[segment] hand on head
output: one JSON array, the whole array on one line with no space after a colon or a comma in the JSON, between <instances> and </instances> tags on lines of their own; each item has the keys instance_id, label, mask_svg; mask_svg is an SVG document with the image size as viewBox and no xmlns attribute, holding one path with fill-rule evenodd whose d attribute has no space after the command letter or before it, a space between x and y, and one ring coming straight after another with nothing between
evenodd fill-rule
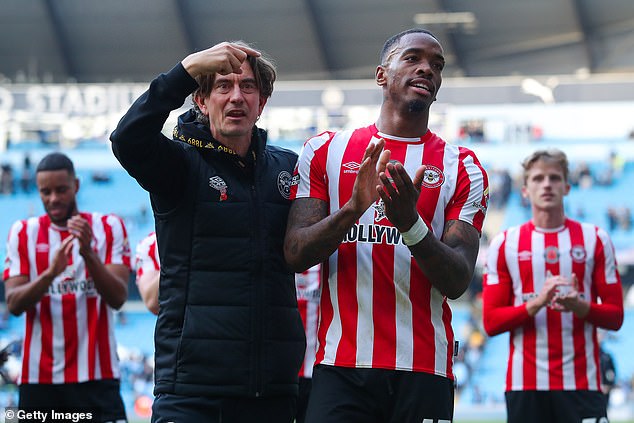
<instances>
[{"instance_id":1,"label":"hand on head","mask_svg":"<svg viewBox=\"0 0 634 423\"><path fill-rule=\"evenodd\" d=\"M198 52L192 54L183 59L182 64L189 74L194 78L200 75L218 73L223 75L227 75L233 73L239 74L242 72L241 67L248 56L259 57L259 52L246 46L235 43L223 42L205 50Z\"/></svg>"}]
</instances>

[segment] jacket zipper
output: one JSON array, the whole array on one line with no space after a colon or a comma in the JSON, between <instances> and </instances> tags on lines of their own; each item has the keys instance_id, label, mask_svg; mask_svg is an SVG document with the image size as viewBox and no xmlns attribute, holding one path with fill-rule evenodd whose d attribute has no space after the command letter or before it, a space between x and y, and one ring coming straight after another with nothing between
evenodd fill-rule
<instances>
[{"instance_id":1,"label":"jacket zipper","mask_svg":"<svg viewBox=\"0 0 634 423\"><path fill-rule=\"evenodd\" d=\"M259 204L259 199L256 187L257 176L254 171L254 180L251 186L251 194L254 207L252 207L252 228L256 242L256 255L257 259L256 268L256 272L254 276L255 292L255 320L254 324L255 332L255 341L254 345L255 355L255 397L260 397L263 392L263 384L261 372L262 372L262 359L263 325L264 321L263 308L263 302L265 298L264 291L264 284L262 283L263 261L260 254L263 250L261 231L257 229L263 227L261 220L261 213L258 212L257 207Z\"/></svg>"}]
</instances>

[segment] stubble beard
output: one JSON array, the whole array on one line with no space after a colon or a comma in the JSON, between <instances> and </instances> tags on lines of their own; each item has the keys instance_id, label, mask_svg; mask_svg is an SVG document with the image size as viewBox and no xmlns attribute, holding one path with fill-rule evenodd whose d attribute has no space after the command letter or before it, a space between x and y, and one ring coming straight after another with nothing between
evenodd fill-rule
<instances>
[{"instance_id":1,"label":"stubble beard","mask_svg":"<svg viewBox=\"0 0 634 423\"><path fill-rule=\"evenodd\" d=\"M74 215L76 208L76 201L72 201L68 206L65 214L61 219L57 219L53 220L53 218L49 212L49 217L51 220L51 222L59 226L64 226L66 225L68 220Z\"/></svg>"},{"instance_id":2,"label":"stubble beard","mask_svg":"<svg viewBox=\"0 0 634 423\"><path fill-rule=\"evenodd\" d=\"M423 100L417 99L418 100L413 100L408 103L408 110L410 113L417 114L426 111L427 107L427 106Z\"/></svg>"}]
</instances>

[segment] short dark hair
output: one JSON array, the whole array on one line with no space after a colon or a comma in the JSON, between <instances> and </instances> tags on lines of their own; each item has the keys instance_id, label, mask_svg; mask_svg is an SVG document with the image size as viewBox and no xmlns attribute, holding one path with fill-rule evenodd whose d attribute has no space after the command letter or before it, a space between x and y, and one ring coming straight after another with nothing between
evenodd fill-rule
<instances>
[{"instance_id":1,"label":"short dark hair","mask_svg":"<svg viewBox=\"0 0 634 423\"><path fill-rule=\"evenodd\" d=\"M437 37L431 32L425 29L419 28L412 28L394 35L387 40L384 45L380 53L380 65L386 65L385 61L387 57L393 46L399 42L405 35L419 33L426 34L432 37L440 43Z\"/></svg>"},{"instance_id":2,"label":"short dark hair","mask_svg":"<svg viewBox=\"0 0 634 423\"><path fill-rule=\"evenodd\" d=\"M276 71L275 66L270 58L260 51L261 55L257 57L251 56L247 56L247 60L251 67L261 97L269 98L273 92L273 86L276 79ZM198 96L204 98L210 95L215 81L216 74L207 74L196 77L196 81L199 86L192 95L192 100ZM201 112L195 101L193 101L194 110L196 110L197 120L202 123L208 124L208 117ZM238 40L229 42L245 47L254 48L246 42Z\"/></svg>"},{"instance_id":3,"label":"short dark hair","mask_svg":"<svg viewBox=\"0 0 634 423\"><path fill-rule=\"evenodd\" d=\"M54 152L50 153L43 158L41 160L37 166L36 173L43 171L47 171L66 170L70 175L75 175L75 172L73 163L69 157L62 153Z\"/></svg>"}]
</instances>

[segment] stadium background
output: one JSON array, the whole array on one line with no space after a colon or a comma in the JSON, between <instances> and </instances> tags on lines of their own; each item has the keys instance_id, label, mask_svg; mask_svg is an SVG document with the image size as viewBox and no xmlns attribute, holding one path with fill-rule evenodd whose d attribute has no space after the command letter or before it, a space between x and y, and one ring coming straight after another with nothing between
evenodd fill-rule
<instances>
[{"instance_id":1,"label":"stadium background","mask_svg":"<svg viewBox=\"0 0 634 423\"><path fill-rule=\"evenodd\" d=\"M187 54L225 40L240 39L251 42L276 60L280 80L259 124L268 129L274 143L297 150L307 137L323 130L370 124L377 115L381 93L372 80L380 47L389 35L417 25L432 30L443 44L448 62L437 103L432 107L430 127L449 142L467 145L477 153L490 174L491 202L476 275L469 291L453 304L454 330L462 345L456 371L459 385L455 421L503 421L503 390L508 335L486 338L479 319L480 272L488 238L504 228L527 220L529 211L518 196L517 179L520 160L536 148L558 147L566 151L572 162L574 187L566 202L567 214L606 227L615 243L626 295L626 319L621 331L604 333L603 345L616 361L617 384L611 395L610 415L613 421L634 421L634 361L630 355L634 347L634 231L630 212L634 204L634 9L630 0L510 0L502 3L494 0L397 0L388 2L375 0L274 0L261 2L193 0L88 0L0 0L0 162L3 176L0 185L0 233L4 239L13 220L43 213L38 196L24 171L27 156L32 168L46 152L61 149L74 159L82 182L78 200L81 209L116 212L125 219L133 246L154 227L147 195L119 166L111 154L108 136L121 116L157 73L167 70ZM118 317L117 334L122 362L123 391L131 421L142 421L143 401L151 398L152 341L154 317L144 310L132 279L129 300ZM14 353L2 370L10 383L16 376L23 319L8 316L1 303L0 348L7 345ZM0 388L0 408L15 402L15 386L4 382ZM165 126L166 134L173 128L176 111ZM6 251L0 246L0 261Z\"/></svg>"}]
</instances>

